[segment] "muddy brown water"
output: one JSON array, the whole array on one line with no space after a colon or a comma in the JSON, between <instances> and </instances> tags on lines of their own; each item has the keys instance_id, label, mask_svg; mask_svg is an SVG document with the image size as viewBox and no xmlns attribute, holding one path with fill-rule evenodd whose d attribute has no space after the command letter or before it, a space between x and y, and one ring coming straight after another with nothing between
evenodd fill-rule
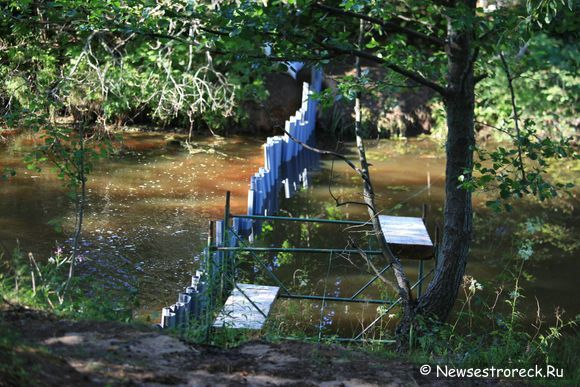
<instances>
[{"instance_id":1,"label":"muddy brown water","mask_svg":"<svg viewBox=\"0 0 580 387\"><path fill-rule=\"evenodd\" d=\"M187 284L190 273L199 266L199 256L207 240L208 221L223 217L225 191L232 191L232 213L245 213L249 178L262 164L261 138L196 138L194 154L167 140L167 134L133 133L124 135L122 156L99 163L91 175L88 187L88 202L82 245L81 274L92 274L104 289L128 289L137 292L140 305L136 312L137 318L157 321L161 307L175 302L176 294ZM550 204L523 202L510 214L495 214L485 207L486 195L475 195L475 235L468 270L490 293L511 266L508 259L517 255L518 245L513 235L521 236L541 222L549 231L531 233L536 240L533 257L525 264L526 272L535 279L524 283L524 309L533 315L537 298L547 318L558 305L571 317L580 311L575 294L578 270L577 249L572 249L579 222L577 198L561 198ZM38 173L24 169L20 160L34 140L22 135L0 150L0 170L7 166L17 168L17 176L0 184L0 240L9 251L18 243L23 251L32 253L39 259L48 259L58 246L67 249L74 219L74 209L57 178L48 170ZM442 219L444 160L441 146L427 140L369 142L369 156L379 205L386 214L421 216L423 203L428 207L428 224L431 234ZM346 297L352 294L369 279L369 268L356 256L334 256L310 254L277 254L263 257L282 281L296 292ZM377 305L329 303L284 300L277 302L271 323L285 332L350 336L377 315ZM343 200L360 200L358 180L344 165L324 160L319 171L311 174L311 188L282 203L281 215L333 217L364 220L365 208L354 204L335 208L329 194L329 184L333 194ZM265 232L261 244L265 246L324 247L345 248L347 234L344 227L273 223ZM363 293L367 298L383 298L394 293L388 286L377 284ZM257 268L248 263L242 265L246 280L267 281ZM417 261L404 260L412 278L417 277ZM350 229L350 235L364 244L362 230ZM56 232L51 222L56 219L63 223L64 233ZM429 272L434 263L428 261L424 271ZM354 151L347 143L345 153Z\"/></svg>"}]
</instances>

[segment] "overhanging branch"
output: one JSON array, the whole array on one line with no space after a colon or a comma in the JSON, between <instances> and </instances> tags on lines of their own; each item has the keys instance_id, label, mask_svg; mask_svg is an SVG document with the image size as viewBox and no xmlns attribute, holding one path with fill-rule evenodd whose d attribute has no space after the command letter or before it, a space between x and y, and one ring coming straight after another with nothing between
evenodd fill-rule
<instances>
[{"instance_id":1,"label":"overhanging branch","mask_svg":"<svg viewBox=\"0 0 580 387\"><path fill-rule=\"evenodd\" d=\"M443 48L445 44L444 40L434 36L428 35L418 31L400 25L391 21L387 21L355 12L343 10L342 9L314 2L313 7L319 9L335 14L351 17L367 21L374 24L379 25L386 31L390 31L402 34L411 37L417 38L435 45L441 48Z\"/></svg>"},{"instance_id":2,"label":"overhanging branch","mask_svg":"<svg viewBox=\"0 0 580 387\"><path fill-rule=\"evenodd\" d=\"M294 142L300 145L309 150L322 155L329 155L342 160L352 169L364 180L366 181L366 177L360 169L351 161L345 156L337 152L326 150L321 150L317 148L311 146L293 137L289 132L285 131L283 132Z\"/></svg>"},{"instance_id":3,"label":"overhanging branch","mask_svg":"<svg viewBox=\"0 0 580 387\"><path fill-rule=\"evenodd\" d=\"M443 86L437 83L427 79L416 72L410 71L377 56L359 50L348 48L344 48L328 44L323 42L319 42L320 45L327 50L341 53L367 59L384 65L395 72L400 74L424 86L428 87L437 92L445 98L447 95L447 89Z\"/></svg>"}]
</instances>

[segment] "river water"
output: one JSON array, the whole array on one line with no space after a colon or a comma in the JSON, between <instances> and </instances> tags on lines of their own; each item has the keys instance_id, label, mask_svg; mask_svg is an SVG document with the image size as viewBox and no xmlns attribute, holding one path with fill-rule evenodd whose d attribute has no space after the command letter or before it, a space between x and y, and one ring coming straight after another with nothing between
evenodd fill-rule
<instances>
[{"instance_id":1,"label":"river water","mask_svg":"<svg viewBox=\"0 0 580 387\"><path fill-rule=\"evenodd\" d=\"M223 218L225 191L232 191L232 213L245 213L249 178L263 163L261 146L264 140L240 137L194 139L194 153L167 139L169 135L152 133L126 133L120 148L120 155L98 164L90 176L86 219L83 226L81 274L93 274L96 281L106 289L130 289L137 292L140 306L136 311L136 318L157 321L161 307L174 303L177 293L189 282L189 274L199 266L199 255L207 241L208 221ZM564 308L571 317L580 311L579 304L575 295L578 269L576 233L580 218L577 198L561 198L551 203L522 202L509 214L496 214L484 207L487 195L475 195L475 232L468 273L491 288L508 273L523 238L534 240L532 259L526 262L525 271L534 280L524 283L526 310L534 312L537 297L543 313L549 316L557 305ZM67 246L74 222L74 207L67 198L59 180L48 170L39 173L22 168L21 158L35 139L24 135L0 149L0 170L6 166L16 168L17 176L0 184L0 240L8 251L16 246L42 260L50 257L58 246ZM444 160L441 146L426 139L409 141L368 142L368 151L378 203L384 214L421 216L423 203L429 208L427 222L432 236L442 217ZM264 257L283 282L297 292L348 297L370 278L368 265L353 256L279 254ZM360 200L360 183L342 163L323 160L320 171L311 174L311 187L289 200L283 200L281 215L365 219L365 208L357 205L334 206L328 190L342 200ZM285 300L277 302L273 321L289 331L295 330L315 334L322 328L325 334L350 335L377 315L377 305L327 303ZM346 248L347 231L343 227L276 223L266 228L260 243L265 246L324 247ZM363 293L366 298L383 298L393 293L390 287L379 283ZM263 277L248 264L245 277L256 282ZM414 279L417 275L417 261L405 259L407 270ZM360 240L365 233L360 230L350 230L350 235ZM64 233L57 232L52 224L56 220L62 222ZM346 144L343 151L354 155L352 145ZM426 271L434 264L429 261Z\"/></svg>"}]
</instances>

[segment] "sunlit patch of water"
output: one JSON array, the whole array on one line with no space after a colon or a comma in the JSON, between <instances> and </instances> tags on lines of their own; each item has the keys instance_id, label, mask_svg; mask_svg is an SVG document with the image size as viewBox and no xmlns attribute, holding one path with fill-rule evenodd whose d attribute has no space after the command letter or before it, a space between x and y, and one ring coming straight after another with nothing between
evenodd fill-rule
<instances>
[{"instance_id":1,"label":"sunlit patch of water","mask_svg":"<svg viewBox=\"0 0 580 387\"><path fill-rule=\"evenodd\" d=\"M232 213L245 214L249 178L263 163L262 140L236 137L228 139L196 139L194 154L170 143L165 135L136 133L125 136L121 156L98 164L91 175L88 187L88 203L81 250L83 261L79 266L81 273L90 273L106 288L135 290L140 299L139 317L156 316L161 307L174 303L177 293L188 284L190 273L199 267L199 255L207 242L208 222L223 217L225 192L232 191ZM47 259L58 244L67 250L74 221L74 210L55 176L47 171L40 173L28 171L18 165L20 158L33 140L26 138L11 148L1 148L0 165L18 168L18 175L9 182L0 184L0 241L11 249L18 239L23 250L32 252L40 259ZM386 215L421 216L423 204L427 204L429 212L427 223L432 236L436 225L442 226L444 158L439 146L426 141L386 142L369 146L371 169L379 206ZM545 204L524 203L512 214L495 215L483 206L487 196L475 195L475 235L468 271L480 281L493 281L506 265L506 259L514 250L513 235L530 216L536 216L566 228L573 235L579 221L576 199L561 199L562 206L551 207ZM285 284L296 292L348 298L372 277L372 270L357 256L334 256L329 270L329 255L309 254L273 254L263 258ZM343 163L324 160L320 172L313 175L311 188L282 203L281 215L326 217L333 216L348 219L366 219L365 207L350 204L336 208L329 194L329 190L342 201L361 201L360 181ZM289 329L316 335L320 332L349 336L376 318L378 305L329 302L322 309L320 301L279 300L273 310L274 321ZM544 243L549 260L530 262L529 271L537 280L526 285L526 290L538 297L548 311L560 304L573 314L578 312L575 290L577 261L574 254ZM346 238L342 227L274 223L272 232L264 232L264 246L323 247L345 248ZM360 297L384 299L395 296L392 288L378 281L363 293ZM256 263L247 266L247 279L270 283ZM417 261L405 260L407 269L413 280L418 276ZM65 234L58 233L48 222L62 217ZM383 326L391 326L395 318L387 316Z\"/></svg>"}]
</instances>

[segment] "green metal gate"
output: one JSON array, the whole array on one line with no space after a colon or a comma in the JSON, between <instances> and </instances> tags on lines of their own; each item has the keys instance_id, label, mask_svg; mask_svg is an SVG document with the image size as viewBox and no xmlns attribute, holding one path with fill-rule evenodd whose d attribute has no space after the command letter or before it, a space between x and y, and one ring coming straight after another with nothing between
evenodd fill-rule
<instances>
[{"instance_id":1,"label":"green metal gate","mask_svg":"<svg viewBox=\"0 0 580 387\"><path fill-rule=\"evenodd\" d=\"M362 303L388 305L372 322L353 338L339 338L338 340L358 341L364 339L364 335L395 307L402 302L400 298L389 300L362 298L362 293L367 289L392 267L391 263L386 265L379 270L365 283L348 297L292 293L288 288L256 253L272 252L273 253L280 252L318 254L330 254L332 259L333 254L347 253L360 254L360 249L346 249L299 247L254 247L240 235L240 228L233 227L237 219L245 219L254 222L270 221L275 222L300 222L354 226L369 226L370 222L350 220L337 220L317 218L304 218L260 215L238 215L230 213L230 193L227 192L222 232L214 234L215 222L210 222L210 231L208 241L208 250L210 254L217 253L230 259L222 259L220 266L222 281L222 291L230 291L236 284L235 253L240 252L248 252L269 278L281 289L280 298L323 301L323 303L330 302ZM417 297L420 297L423 289L423 282L433 273L434 267L425 273L425 258L420 258L418 264L418 273L417 280L410 289L417 291ZM367 249L362 251L367 255L372 256L382 255L382 250ZM432 257L437 257L438 235L438 229L436 229ZM425 220L426 211L424 206L422 219Z\"/></svg>"}]
</instances>

